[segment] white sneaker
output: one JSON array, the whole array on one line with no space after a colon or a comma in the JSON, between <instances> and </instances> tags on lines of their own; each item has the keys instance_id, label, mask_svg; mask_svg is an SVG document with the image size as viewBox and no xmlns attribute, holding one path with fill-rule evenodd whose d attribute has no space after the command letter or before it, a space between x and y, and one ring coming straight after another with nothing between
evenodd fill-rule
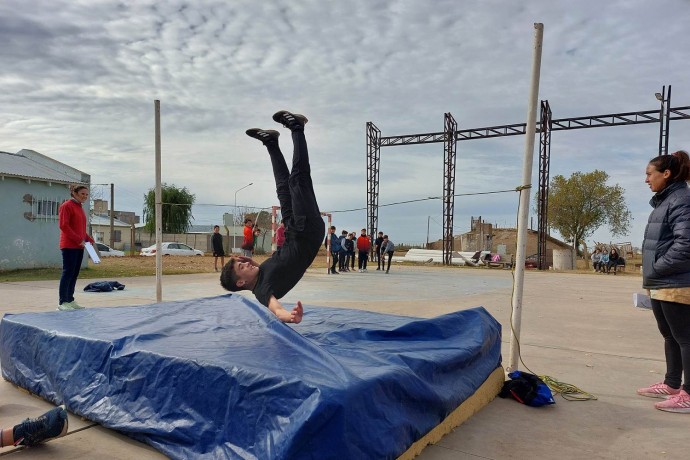
<instances>
[{"instance_id":1,"label":"white sneaker","mask_svg":"<svg viewBox=\"0 0 690 460\"><path fill-rule=\"evenodd\" d=\"M82 309L86 308L80 305L75 301L72 301L71 304L74 310L75 308L75 310Z\"/></svg>"},{"instance_id":2,"label":"white sneaker","mask_svg":"<svg viewBox=\"0 0 690 460\"><path fill-rule=\"evenodd\" d=\"M58 305L57 310L62 311L70 311L75 310L71 302L63 302L62 304Z\"/></svg>"}]
</instances>

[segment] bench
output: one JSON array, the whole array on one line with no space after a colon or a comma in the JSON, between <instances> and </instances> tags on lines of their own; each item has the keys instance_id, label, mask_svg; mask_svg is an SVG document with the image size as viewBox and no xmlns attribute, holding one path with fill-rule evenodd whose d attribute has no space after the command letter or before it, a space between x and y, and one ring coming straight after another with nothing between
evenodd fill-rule
<instances>
[{"instance_id":1,"label":"bench","mask_svg":"<svg viewBox=\"0 0 690 460\"><path fill-rule=\"evenodd\" d=\"M511 269L514 263L512 254L511 256L506 255L501 257L501 261L484 261L484 266L487 268L492 268Z\"/></svg>"}]
</instances>

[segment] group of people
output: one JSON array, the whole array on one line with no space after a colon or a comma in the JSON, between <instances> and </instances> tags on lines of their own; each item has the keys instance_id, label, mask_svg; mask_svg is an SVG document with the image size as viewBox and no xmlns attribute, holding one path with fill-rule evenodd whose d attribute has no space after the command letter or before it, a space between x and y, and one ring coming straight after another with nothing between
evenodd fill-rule
<instances>
[{"instance_id":1,"label":"group of people","mask_svg":"<svg viewBox=\"0 0 690 460\"><path fill-rule=\"evenodd\" d=\"M624 259L618 254L617 248L613 247L607 252L599 248L595 249L591 256L592 264L595 272L606 273L610 273L612 268L615 276L618 267Z\"/></svg>"},{"instance_id":2,"label":"group of people","mask_svg":"<svg viewBox=\"0 0 690 460\"><path fill-rule=\"evenodd\" d=\"M328 270L328 274L336 274L344 272L354 271L355 251L356 247L358 255L358 271L362 273L367 271L367 264L372 247L372 237L366 233L366 229L361 229L361 233L359 237L355 237L355 233L343 230L338 238L336 234L336 226L331 226L327 235L324 241L324 245L330 253L332 259L332 263ZM389 273L391 260L395 249L394 243L383 232L379 232L378 237L373 241L374 251L373 253L374 259L378 263L377 270L385 269L386 273ZM388 266L385 265L385 256L388 255ZM336 264L339 266L336 272Z\"/></svg>"},{"instance_id":3,"label":"group of people","mask_svg":"<svg viewBox=\"0 0 690 460\"><path fill-rule=\"evenodd\" d=\"M260 227L253 226L253 221L247 217L244 223L242 251L242 255L246 257L253 257L257 241L261 233ZM223 243L222 236L219 232L221 227L214 225L211 240L212 253L214 258L214 268L217 273L218 269L218 259L221 258L221 269L225 264L224 260L225 254ZM276 247L280 248L285 241L285 225L283 219L276 231Z\"/></svg>"}]
</instances>

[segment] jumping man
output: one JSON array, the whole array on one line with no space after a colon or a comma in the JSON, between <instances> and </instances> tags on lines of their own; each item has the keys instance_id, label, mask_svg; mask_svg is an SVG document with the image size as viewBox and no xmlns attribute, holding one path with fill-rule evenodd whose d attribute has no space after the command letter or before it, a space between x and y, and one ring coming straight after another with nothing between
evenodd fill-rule
<instances>
[{"instance_id":1,"label":"jumping man","mask_svg":"<svg viewBox=\"0 0 690 460\"><path fill-rule=\"evenodd\" d=\"M274 120L291 130L294 148L291 172L289 171L278 142L278 131L253 128L246 131L246 135L259 140L266 146L271 160L281 211L286 224L285 243L272 256L260 265L247 256L231 257L229 262L223 268L220 279L223 287L228 291L252 290L259 302L268 307L281 321L289 323L300 323L303 316L303 307L300 300L290 313L278 301L295 286L316 257L325 233L325 226L318 207L311 178L307 146L303 130L308 118L301 115L280 110L272 116Z\"/></svg>"}]
</instances>

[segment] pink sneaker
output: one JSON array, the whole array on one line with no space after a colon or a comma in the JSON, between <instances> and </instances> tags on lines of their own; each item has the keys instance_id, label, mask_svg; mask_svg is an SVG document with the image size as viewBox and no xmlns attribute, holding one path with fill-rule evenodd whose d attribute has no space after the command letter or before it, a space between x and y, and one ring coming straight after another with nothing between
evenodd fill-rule
<instances>
[{"instance_id":1,"label":"pink sneaker","mask_svg":"<svg viewBox=\"0 0 690 460\"><path fill-rule=\"evenodd\" d=\"M637 394L642 396L665 399L665 398L679 394L680 389L674 389L662 382L660 382L647 387L638 389Z\"/></svg>"},{"instance_id":2,"label":"pink sneaker","mask_svg":"<svg viewBox=\"0 0 690 460\"><path fill-rule=\"evenodd\" d=\"M664 401L661 401L655 404L655 408L664 411L678 413L690 413L690 394L683 390L680 390L678 394L670 397Z\"/></svg>"}]
</instances>

